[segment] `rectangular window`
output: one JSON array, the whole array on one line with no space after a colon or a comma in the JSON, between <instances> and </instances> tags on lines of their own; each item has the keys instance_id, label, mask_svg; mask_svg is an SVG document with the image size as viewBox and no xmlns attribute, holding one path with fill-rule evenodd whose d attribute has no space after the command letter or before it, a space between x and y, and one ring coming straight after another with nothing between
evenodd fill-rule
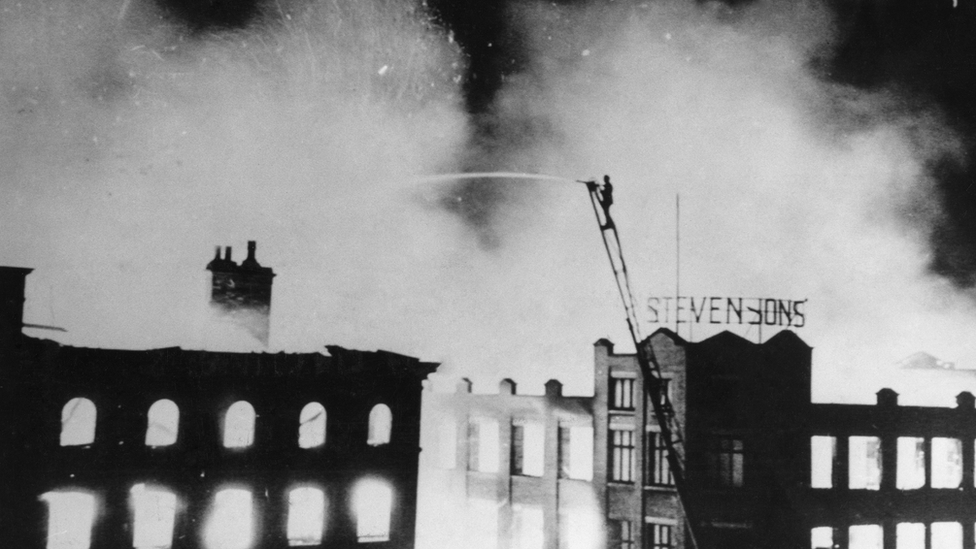
<instances>
[{"instance_id":1,"label":"rectangular window","mask_svg":"<svg viewBox=\"0 0 976 549\"><path fill-rule=\"evenodd\" d=\"M881 525L856 525L850 527L848 531L849 535L849 540L848 549L883 549L883 533Z\"/></svg>"},{"instance_id":2,"label":"rectangular window","mask_svg":"<svg viewBox=\"0 0 976 549\"><path fill-rule=\"evenodd\" d=\"M592 480L593 460L593 430L591 426L559 426L559 477L583 480Z\"/></svg>"},{"instance_id":3,"label":"rectangular window","mask_svg":"<svg viewBox=\"0 0 976 549\"><path fill-rule=\"evenodd\" d=\"M833 488L833 465L836 458L836 438L829 436L813 436L811 439L811 488Z\"/></svg>"},{"instance_id":4,"label":"rectangular window","mask_svg":"<svg viewBox=\"0 0 976 549\"><path fill-rule=\"evenodd\" d=\"M925 523L898 523L895 530L896 538L896 549L925 549L926 533Z\"/></svg>"},{"instance_id":5,"label":"rectangular window","mask_svg":"<svg viewBox=\"0 0 976 549\"><path fill-rule=\"evenodd\" d=\"M610 530L609 535L610 537L608 545L609 549L634 549L635 543L633 524L631 521L621 520L609 520L609 526Z\"/></svg>"},{"instance_id":6,"label":"rectangular window","mask_svg":"<svg viewBox=\"0 0 976 549\"><path fill-rule=\"evenodd\" d=\"M666 397L666 399L662 398L660 402L663 404L668 403L673 403L671 379L663 378L661 380L661 390L660 394ZM654 418L654 407L650 395L645 392L645 408L649 418Z\"/></svg>"},{"instance_id":7,"label":"rectangular window","mask_svg":"<svg viewBox=\"0 0 976 549\"><path fill-rule=\"evenodd\" d=\"M935 437L931 441L932 463L931 488L959 488L962 481L962 443L959 439Z\"/></svg>"},{"instance_id":8,"label":"rectangular window","mask_svg":"<svg viewBox=\"0 0 976 549\"><path fill-rule=\"evenodd\" d=\"M96 512L96 503L93 495L81 492L47 492L39 498L48 504L48 524L46 549L88 549L91 545L91 535Z\"/></svg>"},{"instance_id":9,"label":"rectangular window","mask_svg":"<svg viewBox=\"0 0 976 549\"><path fill-rule=\"evenodd\" d=\"M669 524L663 524L651 522L645 524L645 536L644 545L646 549L670 549L674 547L673 530L673 525Z\"/></svg>"},{"instance_id":10,"label":"rectangular window","mask_svg":"<svg viewBox=\"0 0 976 549\"><path fill-rule=\"evenodd\" d=\"M544 426L539 423L517 423L512 426L511 457L511 475L542 476L544 468Z\"/></svg>"},{"instance_id":11,"label":"rectangular window","mask_svg":"<svg viewBox=\"0 0 976 549\"><path fill-rule=\"evenodd\" d=\"M724 487L741 487L744 483L744 447L742 439L726 438L718 438L711 441L711 447L708 457L709 477L716 485Z\"/></svg>"},{"instance_id":12,"label":"rectangular window","mask_svg":"<svg viewBox=\"0 0 976 549\"><path fill-rule=\"evenodd\" d=\"M634 378L611 378L611 409L616 410L634 410L634 405L633 395L634 391Z\"/></svg>"},{"instance_id":13,"label":"rectangular window","mask_svg":"<svg viewBox=\"0 0 976 549\"><path fill-rule=\"evenodd\" d=\"M166 549L171 547L175 520L175 512L177 504L176 496L168 491L151 488L141 483L134 486L130 491L130 500L133 512L133 548L138 549Z\"/></svg>"},{"instance_id":14,"label":"rectangular window","mask_svg":"<svg viewBox=\"0 0 976 549\"><path fill-rule=\"evenodd\" d=\"M473 418L469 423L468 434L468 468L472 471L495 473L499 471L499 426L496 420L484 418Z\"/></svg>"},{"instance_id":15,"label":"rectangular window","mask_svg":"<svg viewBox=\"0 0 976 549\"><path fill-rule=\"evenodd\" d=\"M925 484L925 442L923 438L909 437L897 437L897 454L896 487L901 490L922 488Z\"/></svg>"},{"instance_id":16,"label":"rectangular window","mask_svg":"<svg viewBox=\"0 0 976 549\"><path fill-rule=\"evenodd\" d=\"M880 441L877 437L853 436L849 439L849 489L856 489L879 490L881 481L881 460Z\"/></svg>"},{"instance_id":17,"label":"rectangular window","mask_svg":"<svg viewBox=\"0 0 976 549\"><path fill-rule=\"evenodd\" d=\"M543 549L544 543L544 521L542 508L538 506L519 504L512 504L512 530L511 549Z\"/></svg>"},{"instance_id":18,"label":"rectangular window","mask_svg":"<svg viewBox=\"0 0 976 549\"><path fill-rule=\"evenodd\" d=\"M621 482L633 482L634 478L633 462L634 452L634 434L633 430L615 429L610 428L611 449L610 456L610 481Z\"/></svg>"},{"instance_id":19,"label":"rectangular window","mask_svg":"<svg viewBox=\"0 0 976 549\"><path fill-rule=\"evenodd\" d=\"M963 549L962 530L962 524L954 522L935 522L931 524L931 547L939 549Z\"/></svg>"},{"instance_id":20,"label":"rectangular window","mask_svg":"<svg viewBox=\"0 0 976 549\"><path fill-rule=\"evenodd\" d=\"M833 527L816 527L811 530L811 549L834 549L833 538Z\"/></svg>"},{"instance_id":21,"label":"rectangular window","mask_svg":"<svg viewBox=\"0 0 976 549\"><path fill-rule=\"evenodd\" d=\"M674 483L667 458L668 450L661 433L656 431L647 431L645 435L645 457L644 462L646 467L645 476L646 481L649 485L662 486L672 486Z\"/></svg>"}]
</instances>

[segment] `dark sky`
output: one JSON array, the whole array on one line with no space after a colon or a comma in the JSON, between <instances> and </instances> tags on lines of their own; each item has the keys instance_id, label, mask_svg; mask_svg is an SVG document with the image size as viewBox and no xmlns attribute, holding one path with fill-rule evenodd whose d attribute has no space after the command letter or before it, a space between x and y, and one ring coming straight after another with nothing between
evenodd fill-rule
<instances>
[{"instance_id":1,"label":"dark sky","mask_svg":"<svg viewBox=\"0 0 976 549\"><path fill-rule=\"evenodd\" d=\"M895 89L910 102L912 97L931 105L934 101L954 129L965 137L966 158L976 151L976 98L972 92L976 69L976 0L951 0L831 0L840 27L835 47L823 58L812 62L822 78L864 89ZM475 121L475 139L491 143L493 100L505 77L519 71L521 62L517 32L506 21L506 0L429 0L429 4L438 20L451 31L467 55L469 64L464 86L467 109ZM976 286L976 194L972 181L976 170L956 159L934 160L928 168L938 179L937 191L945 213L931 233L932 258L930 268L964 289ZM260 0L159 0L173 17L201 31L245 27L257 16L262 7ZM747 3L734 2L732 9ZM480 197L491 202L494 197Z\"/></svg>"}]
</instances>

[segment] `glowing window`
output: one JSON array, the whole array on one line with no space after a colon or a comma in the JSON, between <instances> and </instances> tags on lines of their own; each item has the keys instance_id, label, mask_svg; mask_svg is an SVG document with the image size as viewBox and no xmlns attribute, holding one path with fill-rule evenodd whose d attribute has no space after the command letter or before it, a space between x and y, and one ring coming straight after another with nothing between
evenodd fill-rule
<instances>
[{"instance_id":1,"label":"glowing window","mask_svg":"<svg viewBox=\"0 0 976 549\"><path fill-rule=\"evenodd\" d=\"M935 437L931 440L932 462L932 469L931 484L932 488L957 488L961 485L962 477L962 443L959 439Z\"/></svg>"},{"instance_id":2,"label":"glowing window","mask_svg":"<svg viewBox=\"0 0 976 549\"><path fill-rule=\"evenodd\" d=\"M179 415L178 406L171 400L166 399L155 402L148 411L148 426L145 441L145 445L154 447L171 445L176 442L178 433Z\"/></svg>"},{"instance_id":3,"label":"glowing window","mask_svg":"<svg viewBox=\"0 0 976 549\"><path fill-rule=\"evenodd\" d=\"M455 420L452 418L443 420L438 424L438 443L437 447L438 451L437 458L438 466L445 469L453 469L456 465L457 441L457 425Z\"/></svg>"},{"instance_id":4,"label":"glowing window","mask_svg":"<svg viewBox=\"0 0 976 549\"><path fill-rule=\"evenodd\" d=\"M931 547L941 549L962 549L963 545L962 534L962 526L960 523L948 522L935 522L931 524Z\"/></svg>"},{"instance_id":5,"label":"glowing window","mask_svg":"<svg viewBox=\"0 0 976 549\"><path fill-rule=\"evenodd\" d=\"M849 549L883 549L883 533L881 525L857 525L849 527Z\"/></svg>"},{"instance_id":6,"label":"glowing window","mask_svg":"<svg viewBox=\"0 0 976 549\"><path fill-rule=\"evenodd\" d=\"M833 549L833 528L829 527L816 527L811 530L811 549ZM831 437L823 437L827 439Z\"/></svg>"},{"instance_id":7,"label":"glowing window","mask_svg":"<svg viewBox=\"0 0 976 549\"><path fill-rule=\"evenodd\" d=\"M377 542L389 540L393 497L392 490L386 483L376 480L367 480L359 482L354 495L354 503L357 525L357 536L359 542Z\"/></svg>"},{"instance_id":8,"label":"glowing window","mask_svg":"<svg viewBox=\"0 0 976 549\"><path fill-rule=\"evenodd\" d=\"M468 469L472 471L495 473L499 471L499 426L496 420L484 418L472 418L468 426Z\"/></svg>"},{"instance_id":9,"label":"glowing window","mask_svg":"<svg viewBox=\"0 0 976 549\"><path fill-rule=\"evenodd\" d=\"M899 523L896 527L896 549L925 549L925 545L926 529L924 524L920 523Z\"/></svg>"},{"instance_id":10,"label":"glowing window","mask_svg":"<svg viewBox=\"0 0 976 549\"><path fill-rule=\"evenodd\" d=\"M88 549L91 545L91 534L94 521L96 504L94 496L81 492L48 492L39 498L48 504L49 518L46 549Z\"/></svg>"},{"instance_id":11,"label":"glowing window","mask_svg":"<svg viewBox=\"0 0 976 549\"><path fill-rule=\"evenodd\" d=\"M325 408L319 403L313 402L306 405L302 410L300 414L299 439L299 446L302 448L312 448L324 445L326 437L327 418Z\"/></svg>"},{"instance_id":12,"label":"glowing window","mask_svg":"<svg viewBox=\"0 0 976 549\"><path fill-rule=\"evenodd\" d=\"M515 475L542 476L544 467L544 453L545 437L544 426L540 423L517 423L512 426L511 457L511 473Z\"/></svg>"},{"instance_id":13,"label":"glowing window","mask_svg":"<svg viewBox=\"0 0 976 549\"><path fill-rule=\"evenodd\" d=\"M175 495L167 491L156 489L147 488L145 484L137 484L131 489L130 494L134 517L133 544L134 549L167 549L172 546L172 542L177 499Z\"/></svg>"},{"instance_id":14,"label":"glowing window","mask_svg":"<svg viewBox=\"0 0 976 549\"><path fill-rule=\"evenodd\" d=\"M388 406L384 404L377 404L371 411L369 416L368 439L368 445L375 446L386 444L390 442L392 426L392 414Z\"/></svg>"},{"instance_id":15,"label":"glowing window","mask_svg":"<svg viewBox=\"0 0 976 549\"><path fill-rule=\"evenodd\" d=\"M896 485L897 489L915 489L923 487L925 483L925 447L923 438L909 437L898 437L897 442L897 464Z\"/></svg>"},{"instance_id":16,"label":"glowing window","mask_svg":"<svg viewBox=\"0 0 976 549\"><path fill-rule=\"evenodd\" d=\"M813 436L811 439L811 488L832 488L833 463L836 457L836 438L828 436Z\"/></svg>"},{"instance_id":17,"label":"glowing window","mask_svg":"<svg viewBox=\"0 0 976 549\"><path fill-rule=\"evenodd\" d=\"M255 422L255 412L252 406L246 401L238 401L231 406L227 411L224 423L223 443L226 448L241 448L250 446L253 442Z\"/></svg>"},{"instance_id":18,"label":"glowing window","mask_svg":"<svg viewBox=\"0 0 976 549\"><path fill-rule=\"evenodd\" d=\"M876 437L852 436L849 440L849 489L858 489L879 490L881 477L881 463L880 440Z\"/></svg>"},{"instance_id":19,"label":"glowing window","mask_svg":"<svg viewBox=\"0 0 976 549\"><path fill-rule=\"evenodd\" d=\"M204 531L204 538L207 549L247 549L251 546L253 537L252 508L252 495L250 491L239 489L224 489L216 494L213 507L208 521Z\"/></svg>"},{"instance_id":20,"label":"glowing window","mask_svg":"<svg viewBox=\"0 0 976 549\"><path fill-rule=\"evenodd\" d=\"M73 398L62 409L60 442L61 446L67 446L88 445L94 443L97 412L94 403L84 398Z\"/></svg>"},{"instance_id":21,"label":"glowing window","mask_svg":"<svg viewBox=\"0 0 976 549\"><path fill-rule=\"evenodd\" d=\"M558 473L560 478L568 478L584 480L592 480L593 470L593 429L589 426L559 426L558 464L559 468Z\"/></svg>"},{"instance_id":22,"label":"glowing window","mask_svg":"<svg viewBox=\"0 0 976 549\"><path fill-rule=\"evenodd\" d=\"M323 537L326 512L326 503L324 494L321 489L307 487L293 489L289 494L289 505L287 529L287 533L290 546L304 546L321 544Z\"/></svg>"}]
</instances>

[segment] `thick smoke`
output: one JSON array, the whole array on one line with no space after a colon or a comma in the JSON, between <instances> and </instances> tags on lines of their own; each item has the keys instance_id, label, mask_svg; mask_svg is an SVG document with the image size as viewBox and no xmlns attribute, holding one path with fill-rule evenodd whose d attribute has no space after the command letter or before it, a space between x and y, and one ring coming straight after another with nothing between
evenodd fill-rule
<instances>
[{"instance_id":1,"label":"thick smoke","mask_svg":"<svg viewBox=\"0 0 976 549\"><path fill-rule=\"evenodd\" d=\"M499 95L496 125L537 130L533 145L506 150L509 163L576 178L609 173L616 179L617 219L636 290L644 297L674 295L676 283L676 194L681 194L680 294L809 298L807 326L797 331L814 347L814 398L870 401L878 387L899 383L893 363L921 349L965 367L976 367L976 350L967 335L975 326L972 306L942 280L927 275L930 229L941 217L929 169L935 162L961 162L961 146L936 107L896 90L860 91L828 82L812 68L831 55L833 22L829 11L817 2L758 3L736 10L718 5L676 1L590 7L519 4L510 16L531 48L529 68L511 79ZM538 256L575 257L574 269L549 269L537 291L565 290L566 280L584 280L597 287L610 276L579 189L544 188L526 197L532 219L496 220L491 230L532 264ZM907 400L949 404L960 387L937 387L938 395L906 394ZM698 339L715 332L706 325L680 326L681 335ZM735 330L753 340L773 335L753 328ZM621 314L610 311L603 330L622 323ZM512 211L510 195L498 210Z\"/></svg>"}]
</instances>

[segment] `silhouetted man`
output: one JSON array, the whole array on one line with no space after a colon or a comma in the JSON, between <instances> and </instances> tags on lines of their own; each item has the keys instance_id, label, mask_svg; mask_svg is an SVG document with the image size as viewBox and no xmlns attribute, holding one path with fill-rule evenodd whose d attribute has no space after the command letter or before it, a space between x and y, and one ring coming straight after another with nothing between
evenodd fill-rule
<instances>
[{"instance_id":1,"label":"silhouetted man","mask_svg":"<svg viewBox=\"0 0 976 549\"><path fill-rule=\"evenodd\" d=\"M613 223L610 217L609 210L613 203L613 188L608 175L605 175L603 179L603 184L599 194L599 201L604 211L605 223L602 228L606 229L614 227Z\"/></svg>"}]
</instances>

